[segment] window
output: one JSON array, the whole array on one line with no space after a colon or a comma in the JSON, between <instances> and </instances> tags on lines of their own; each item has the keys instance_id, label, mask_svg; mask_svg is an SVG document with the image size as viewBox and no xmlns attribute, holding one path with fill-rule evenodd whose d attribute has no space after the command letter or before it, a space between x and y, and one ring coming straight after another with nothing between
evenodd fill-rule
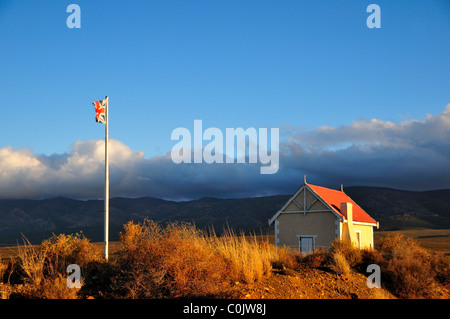
<instances>
[{"instance_id":1,"label":"window","mask_svg":"<svg viewBox=\"0 0 450 319\"><path fill-rule=\"evenodd\" d=\"M357 246L360 250L361 248L361 233L360 231L356 231L356 236Z\"/></svg>"}]
</instances>

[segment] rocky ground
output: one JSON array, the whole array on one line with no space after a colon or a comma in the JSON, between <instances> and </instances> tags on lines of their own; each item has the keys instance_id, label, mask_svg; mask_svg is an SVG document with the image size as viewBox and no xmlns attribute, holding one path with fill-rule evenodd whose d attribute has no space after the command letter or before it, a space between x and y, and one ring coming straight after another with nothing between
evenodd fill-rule
<instances>
[{"instance_id":1,"label":"rocky ground","mask_svg":"<svg viewBox=\"0 0 450 319\"><path fill-rule=\"evenodd\" d=\"M390 299L395 297L383 288L369 288L366 284L366 277L360 274L354 272L347 276L337 274L325 269L320 269L305 267L295 271L290 269L274 270L271 275L253 284L247 284L236 282L234 287L234 291L237 297L245 299Z\"/></svg>"}]
</instances>

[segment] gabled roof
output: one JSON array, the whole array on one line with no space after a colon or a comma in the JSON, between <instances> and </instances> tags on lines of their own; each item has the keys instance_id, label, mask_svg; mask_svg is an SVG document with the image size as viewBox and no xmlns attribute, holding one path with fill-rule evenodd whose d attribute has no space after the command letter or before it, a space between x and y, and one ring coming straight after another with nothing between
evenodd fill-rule
<instances>
[{"instance_id":1,"label":"gabled roof","mask_svg":"<svg viewBox=\"0 0 450 319\"><path fill-rule=\"evenodd\" d=\"M358 222L364 223L377 224L377 222L370 216L343 191L335 190L315 185L307 184L310 188L341 216L347 219L347 215L340 211L340 204L346 202L353 204L353 218L352 216L353 221Z\"/></svg>"},{"instance_id":2,"label":"gabled roof","mask_svg":"<svg viewBox=\"0 0 450 319\"><path fill-rule=\"evenodd\" d=\"M309 184L305 183L302 187L300 187L297 191L276 214L268 221L270 225L284 210L294 199L301 191L303 188L308 189L314 193L327 206L331 209L334 214L346 220L347 216L340 209L340 203L351 203L353 207L352 211L353 211L352 218L354 222L373 224L372 225L376 226L377 222L371 217L343 191L335 190L319 186Z\"/></svg>"}]
</instances>

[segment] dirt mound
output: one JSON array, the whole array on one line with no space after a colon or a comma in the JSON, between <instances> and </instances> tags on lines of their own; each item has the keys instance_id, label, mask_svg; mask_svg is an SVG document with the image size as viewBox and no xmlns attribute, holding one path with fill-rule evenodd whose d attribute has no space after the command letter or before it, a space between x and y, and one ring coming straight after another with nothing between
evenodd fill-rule
<instances>
[{"instance_id":1,"label":"dirt mound","mask_svg":"<svg viewBox=\"0 0 450 319\"><path fill-rule=\"evenodd\" d=\"M236 297L246 299L387 299L396 298L383 288L368 288L366 284L366 277L361 274L352 272L349 276L339 275L326 269L320 269L305 267L295 270L289 269L273 270L272 275L252 284L235 283L234 289Z\"/></svg>"}]
</instances>

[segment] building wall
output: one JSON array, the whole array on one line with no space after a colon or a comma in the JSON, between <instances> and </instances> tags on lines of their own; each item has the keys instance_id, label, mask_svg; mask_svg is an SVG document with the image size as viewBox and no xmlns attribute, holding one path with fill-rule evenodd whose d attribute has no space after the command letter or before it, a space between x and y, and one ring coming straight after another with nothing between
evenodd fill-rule
<instances>
[{"instance_id":1,"label":"building wall","mask_svg":"<svg viewBox=\"0 0 450 319\"><path fill-rule=\"evenodd\" d=\"M297 235L316 235L315 244L316 249L321 248L327 250L331 247L331 242L335 239L336 233L335 231L337 226L335 222L337 219L335 215L331 212L314 212L316 213L307 212L306 214L302 213L283 213L278 216L277 221L277 228L278 232L277 235L278 241L277 245L281 246L285 245L295 249L299 249L299 244Z\"/></svg>"},{"instance_id":2,"label":"building wall","mask_svg":"<svg viewBox=\"0 0 450 319\"><path fill-rule=\"evenodd\" d=\"M353 229L354 227L355 232L360 232L360 247L361 249L368 248L373 248L373 226L363 225L353 224Z\"/></svg>"},{"instance_id":3,"label":"building wall","mask_svg":"<svg viewBox=\"0 0 450 319\"><path fill-rule=\"evenodd\" d=\"M363 249L368 248L373 248L373 226L356 224L352 223L354 224L350 227L355 235L353 237L353 243L358 246L356 239L357 238L356 233L360 233L359 234L360 241L359 248ZM348 225L349 224L345 223L342 226L342 235L341 239L346 240L350 240L349 229Z\"/></svg>"}]
</instances>

